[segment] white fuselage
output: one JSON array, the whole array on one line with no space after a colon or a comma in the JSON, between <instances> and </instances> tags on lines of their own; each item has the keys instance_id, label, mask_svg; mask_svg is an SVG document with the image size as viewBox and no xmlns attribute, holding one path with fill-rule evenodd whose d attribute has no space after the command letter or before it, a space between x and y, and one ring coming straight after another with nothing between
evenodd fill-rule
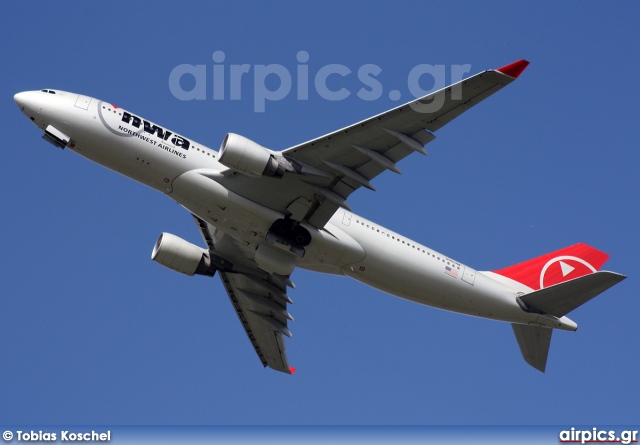
<instances>
[{"instance_id":1,"label":"white fuselage","mask_svg":"<svg viewBox=\"0 0 640 445\"><path fill-rule=\"evenodd\" d=\"M227 235L249 246L256 246L263 241L271 224L283 215L235 194L223 185L228 168L218 162L216 151L105 102L79 95L56 90L55 94L39 91L21 93L15 98L24 113L43 131L50 125L71 137L72 143L66 147L87 158L164 193L193 213ZM517 323L534 323L538 326L558 327L558 319L550 320L547 316L524 312L517 303L516 296L532 290L518 283L473 269L346 210L340 208L321 231L306 225L313 238L302 258L298 258L296 266L310 270L348 276L390 294L430 306L475 316ZM573 330L576 326L567 319L564 328Z\"/></svg>"}]
</instances>

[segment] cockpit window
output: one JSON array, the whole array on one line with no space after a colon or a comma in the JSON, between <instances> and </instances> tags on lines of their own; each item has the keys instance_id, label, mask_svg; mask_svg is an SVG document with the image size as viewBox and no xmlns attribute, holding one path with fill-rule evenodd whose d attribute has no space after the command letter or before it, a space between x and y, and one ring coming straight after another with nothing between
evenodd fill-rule
<instances>
[{"instance_id":1,"label":"cockpit window","mask_svg":"<svg viewBox=\"0 0 640 445\"><path fill-rule=\"evenodd\" d=\"M41 92L43 92L51 94L55 94L57 93L53 90L42 89Z\"/></svg>"}]
</instances>

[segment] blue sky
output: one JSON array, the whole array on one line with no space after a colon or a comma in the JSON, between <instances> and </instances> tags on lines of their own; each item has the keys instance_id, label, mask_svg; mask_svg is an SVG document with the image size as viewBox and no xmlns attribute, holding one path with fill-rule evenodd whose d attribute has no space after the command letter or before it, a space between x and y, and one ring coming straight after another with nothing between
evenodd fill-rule
<instances>
[{"instance_id":1,"label":"blue sky","mask_svg":"<svg viewBox=\"0 0 640 445\"><path fill-rule=\"evenodd\" d=\"M633 2L435 2L214 2L197 2L6 2L0 22L0 107L5 140L0 173L4 181L1 255L0 418L4 424L447 424L635 424L640 410L638 300L638 189L638 54L640 5ZM163 230L197 243L201 239L188 213L165 196L44 141L11 100L15 92L44 88L73 91L111 102L216 149L228 131L238 133L277 151L389 109L410 98L406 75L418 64L445 65L448 81L453 65L470 65L470 75L523 58L532 63L518 80L438 132L427 157L415 156L401 162L402 176L389 173L373 180L377 193L362 189L349 200L355 212L480 270L496 269L578 242L586 242L612 255L605 268L630 277L570 315L581 326L576 333L555 332L545 375L523 362L510 325L440 311L397 299L349 279L295 271L293 338L286 343L291 364L299 369L293 377L262 368L217 278L183 277L150 261L153 244ZM341 101L326 101L310 87L308 100L298 100L294 90L282 100L267 102L263 113L255 112L252 78L241 86L242 100L213 100L213 52L223 50L225 70L232 64L279 65L296 74L298 51L307 51L310 77L327 64L344 64L353 74L332 80L331 88L347 88L353 94ZM180 101L169 90L169 74L180 64L205 65L208 80L206 100ZM379 66L383 93L377 101L359 99L357 69L367 63ZM399 90L402 100L390 100L390 90Z\"/></svg>"}]
</instances>

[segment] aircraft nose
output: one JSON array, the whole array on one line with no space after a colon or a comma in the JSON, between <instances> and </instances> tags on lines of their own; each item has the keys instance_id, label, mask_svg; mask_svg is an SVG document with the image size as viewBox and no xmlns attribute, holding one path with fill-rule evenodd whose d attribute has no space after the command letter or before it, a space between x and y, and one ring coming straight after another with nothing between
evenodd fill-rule
<instances>
[{"instance_id":1,"label":"aircraft nose","mask_svg":"<svg viewBox=\"0 0 640 445\"><path fill-rule=\"evenodd\" d=\"M21 92L14 95L14 100L21 111L34 122L37 118L40 113L41 108L42 104L41 100L38 95L40 93L33 91L24 91L26 92Z\"/></svg>"},{"instance_id":2,"label":"aircraft nose","mask_svg":"<svg viewBox=\"0 0 640 445\"><path fill-rule=\"evenodd\" d=\"M21 92L14 95L14 100L19 108L22 110L25 106L27 93L25 92Z\"/></svg>"},{"instance_id":3,"label":"aircraft nose","mask_svg":"<svg viewBox=\"0 0 640 445\"><path fill-rule=\"evenodd\" d=\"M41 106L38 100L38 92L30 91L26 91L24 92L20 92L14 95L14 100L22 112L26 114L31 113L37 109Z\"/></svg>"}]
</instances>

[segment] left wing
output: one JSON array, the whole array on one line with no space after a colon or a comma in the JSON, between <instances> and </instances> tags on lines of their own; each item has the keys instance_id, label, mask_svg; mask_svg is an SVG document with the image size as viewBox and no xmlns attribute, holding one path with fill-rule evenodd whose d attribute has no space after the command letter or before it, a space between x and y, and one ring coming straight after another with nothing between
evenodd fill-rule
<instances>
[{"instance_id":1,"label":"left wing","mask_svg":"<svg viewBox=\"0 0 640 445\"><path fill-rule=\"evenodd\" d=\"M251 177L242 174L230 173L222 182L225 187L252 201L282 213L298 221L307 222L320 230L340 206L349 209L346 201L349 195L360 187L375 189L370 181L385 170L401 173L395 163L414 152L425 154L424 145L435 139L434 132L489 96L515 80L530 62L521 60L495 70L484 71L445 88L383 113L323 136L274 154L280 156L280 160L289 166L283 178Z\"/></svg>"},{"instance_id":2,"label":"left wing","mask_svg":"<svg viewBox=\"0 0 640 445\"><path fill-rule=\"evenodd\" d=\"M288 363L283 335L291 337L291 333L288 328L288 321L294 319L287 311L287 304L292 302L286 294L286 287L293 284L288 278L273 274L268 274L258 269L251 257L254 252L199 218L194 216L195 220L208 247L212 258L224 258L225 264L218 272L231 302L246 333L263 365L279 371L291 374L296 371Z\"/></svg>"}]
</instances>

